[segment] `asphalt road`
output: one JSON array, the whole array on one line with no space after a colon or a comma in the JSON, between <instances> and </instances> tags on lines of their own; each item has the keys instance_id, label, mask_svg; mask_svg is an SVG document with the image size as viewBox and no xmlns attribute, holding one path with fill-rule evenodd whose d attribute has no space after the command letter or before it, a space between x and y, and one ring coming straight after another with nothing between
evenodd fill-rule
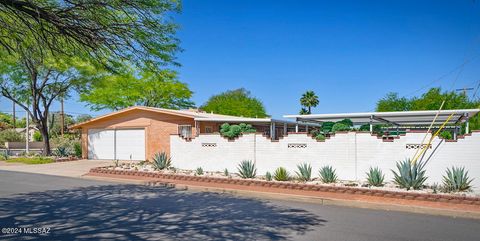
<instances>
[{"instance_id":1,"label":"asphalt road","mask_svg":"<svg viewBox=\"0 0 480 241\"><path fill-rule=\"evenodd\" d=\"M352 240L356 241L395 240L457 240L477 240L480 236L480 220L473 220L388 211L384 211L312 204L292 201L265 200L214 193L183 191L171 188L112 183L80 179L13 172L0 171L0 224L3 234L0 233L0 240L17 240L20 236L26 239L70 240L97 239L138 240L307 240ZM22 234L5 234L5 232L22 230ZM37 234L24 232L48 231L48 234Z\"/></svg>"}]
</instances>

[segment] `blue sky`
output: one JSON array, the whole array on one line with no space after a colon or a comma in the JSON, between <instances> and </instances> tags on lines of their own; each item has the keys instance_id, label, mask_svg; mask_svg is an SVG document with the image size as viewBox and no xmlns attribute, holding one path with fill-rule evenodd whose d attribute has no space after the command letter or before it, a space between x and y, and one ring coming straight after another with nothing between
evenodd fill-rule
<instances>
[{"instance_id":1,"label":"blue sky","mask_svg":"<svg viewBox=\"0 0 480 241\"><path fill-rule=\"evenodd\" d=\"M178 33L184 51L178 54L180 79L188 84L195 93L193 99L199 106L212 95L226 90L244 87L265 104L268 113L275 117L297 113L300 108L298 99L305 90L314 90L320 98L320 104L313 113L360 112L373 110L378 99L391 91L410 96L420 94L429 87L440 86L448 90L465 87L476 87L480 79L480 2L471 0L451 1L256 1L237 0L209 1L184 0L183 13L175 18L180 26ZM109 111L93 112L74 98L66 102L66 111L72 114L87 113L95 115ZM0 110L11 110L11 103L1 98Z\"/></svg>"}]
</instances>

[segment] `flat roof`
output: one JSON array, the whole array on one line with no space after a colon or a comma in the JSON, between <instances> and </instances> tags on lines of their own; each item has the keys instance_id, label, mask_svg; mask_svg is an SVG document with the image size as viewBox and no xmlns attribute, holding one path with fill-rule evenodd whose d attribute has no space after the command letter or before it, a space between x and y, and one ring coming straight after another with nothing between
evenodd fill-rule
<instances>
[{"instance_id":1,"label":"flat roof","mask_svg":"<svg viewBox=\"0 0 480 241\"><path fill-rule=\"evenodd\" d=\"M458 109L456 110L445 110L409 111L387 112L371 112L349 113L325 114L292 115L285 115L284 118L291 118L301 122L314 122L318 123L327 122L336 122L345 119L350 119L355 124L367 124L371 122L374 124L385 123L402 126L413 125L419 126L426 125L430 125L438 112L438 116L434 124L435 125L441 125L447 120L449 116L453 114L452 118L446 124L456 124L464 122L467 118L475 115L480 112L480 109Z\"/></svg>"}]
</instances>

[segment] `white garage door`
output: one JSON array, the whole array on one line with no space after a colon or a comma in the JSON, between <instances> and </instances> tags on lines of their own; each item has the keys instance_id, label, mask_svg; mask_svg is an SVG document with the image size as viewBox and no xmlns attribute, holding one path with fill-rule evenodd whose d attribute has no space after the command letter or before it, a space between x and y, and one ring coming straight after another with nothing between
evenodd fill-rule
<instances>
[{"instance_id":1,"label":"white garage door","mask_svg":"<svg viewBox=\"0 0 480 241\"><path fill-rule=\"evenodd\" d=\"M145 129L130 129L116 130L94 129L88 130L88 159L102 159L135 160L145 160Z\"/></svg>"},{"instance_id":2,"label":"white garage door","mask_svg":"<svg viewBox=\"0 0 480 241\"><path fill-rule=\"evenodd\" d=\"M90 129L88 132L88 159L114 159L114 134L115 136L114 130L94 129Z\"/></svg>"},{"instance_id":3,"label":"white garage door","mask_svg":"<svg viewBox=\"0 0 480 241\"><path fill-rule=\"evenodd\" d=\"M116 130L116 156L115 158L119 160L145 160L145 133L144 129L127 129L123 130Z\"/></svg>"}]
</instances>

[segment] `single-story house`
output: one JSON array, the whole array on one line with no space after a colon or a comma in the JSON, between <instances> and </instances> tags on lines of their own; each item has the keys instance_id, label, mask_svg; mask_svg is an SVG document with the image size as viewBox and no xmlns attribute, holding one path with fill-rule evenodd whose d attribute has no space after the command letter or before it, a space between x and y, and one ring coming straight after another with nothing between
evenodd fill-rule
<instances>
[{"instance_id":1,"label":"single-story house","mask_svg":"<svg viewBox=\"0 0 480 241\"><path fill-rule=\"evenodd\" d=\"M70 129L81 129L82 151L82 157L90 159L144 160L152 158L155 153L164 151L170 154L170 135L179 135L186 139L194 138L203 133L218 133L222 123L237 124L242 123L251 124L259 132L275 140L290 131L305 131L308 125L269 118L251 118L207 113L198 109L176 110L139 106L135 106L108 114L71 126Z\"/></svg>"}]
</instances>

